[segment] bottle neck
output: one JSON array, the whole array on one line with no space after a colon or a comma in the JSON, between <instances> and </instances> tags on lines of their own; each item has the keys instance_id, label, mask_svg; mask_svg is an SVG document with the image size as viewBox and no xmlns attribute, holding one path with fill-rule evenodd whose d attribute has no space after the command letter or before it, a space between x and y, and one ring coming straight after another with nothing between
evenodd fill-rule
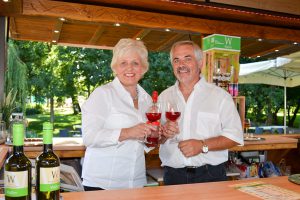
<instances>
[{"instance_id":1,"label":"bottle neck","mask_svg":"<svg viewBox=\"0 0 300 200\"><path fill-rule=\"evenodd\" d=\"M49 152L53 152L53 144L44 144L43 147L43 152L45 153Z\"/></svg>"},{"instance_id":2,"label":"bottle neck","mask_svg":"<svg viewBox=\"0 0 300 200\"><path fill-rule=\"evenodd\" d=\"M13 146L13 153L23 153L24 151L24 150L23 146Z\"/></svg>"}]
</instances>

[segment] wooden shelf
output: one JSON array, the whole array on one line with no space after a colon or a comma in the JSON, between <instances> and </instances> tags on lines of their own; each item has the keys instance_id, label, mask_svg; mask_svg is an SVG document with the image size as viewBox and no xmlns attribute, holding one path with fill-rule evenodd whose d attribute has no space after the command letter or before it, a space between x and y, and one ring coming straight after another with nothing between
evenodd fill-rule
<instances>
[{"instance_id":1,"label":"wooden shelf","mask_svg":"<svg viewBox=\"0 0 300 200\"><path fill-rule=\"evenodd\" d=\"M240 117L243 129L244 131L244 127L245 113L245 96L236 96L238 97L233 97L233 99L238 110Z\"/></svg>"}]
</instances>

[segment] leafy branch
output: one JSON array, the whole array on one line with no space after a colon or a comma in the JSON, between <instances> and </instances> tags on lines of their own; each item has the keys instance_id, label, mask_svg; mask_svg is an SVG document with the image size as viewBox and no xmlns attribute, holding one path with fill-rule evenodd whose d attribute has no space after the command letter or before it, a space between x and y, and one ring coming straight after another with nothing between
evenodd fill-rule
<instances>
[{"instance_id":1,"label":"leafy branch","mask_svg":"<svg viewBox=\"0 0 300 200\"><path fill-rule=\"evenodd\" d=\"M0 102L0 113L2 113L2 118L3 120L6 124L6 128L10 127L9 126L9 120L12 113L15 108L15 102L17 94L17 91L14 91L12 88L7 95L8 96L4 95L4 98L2 102Z\"/></svg>"}]
</instances>

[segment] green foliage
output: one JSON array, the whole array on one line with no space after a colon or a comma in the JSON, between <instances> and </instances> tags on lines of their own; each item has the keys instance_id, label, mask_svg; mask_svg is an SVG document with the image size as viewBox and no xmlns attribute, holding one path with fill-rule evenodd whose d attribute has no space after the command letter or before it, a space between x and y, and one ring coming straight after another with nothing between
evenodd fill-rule
<instances>
[{"instance_id":1,"label":"green foliage","mask_svg":"<svg viewBox=\"0 0 300 200\"><path fill-rule=\"evenodd\" d=\"M272 124L277 123L277 114L281 107L283 109L283 91L282 87L264 85L262 84L240 84L240 95L246 96L246 114L248 118L252 119L253 122L259 123Z\"/></svg>"},{"instance_id":2,"label":"green foliage","mask_svg":"<svg viewBox=\"0 0 300 200\"><path fill-rule=\"evenodd\" d=\"M295 124L299 123L299 120L298 122L296 118L298 111L299 113L300 107L300 86L292 88L287 88L287 101L288 119L288 125L291 126L300 127Z\"/></svg>"},{"instance_id":3,"label":"green foliage","mask_svg":"<svg viewBox=\"0 0 300 200\"><path fill-rule=\"evenodd\" d=\"M174 84L176 79L175 78L173 74L171 63L169 61L169 54L164 52L150 52L149 55L149 60L150 66L148 71L140 82L143 88L151 95L152 91L156 90L160 93L165 89Z\"/></svg>"},{"instance_id":4,"label":"green foliage","mask_svg":"<svg viewBox=\"0 0 300 200\"><path fill-rule=\"evenodd\" d=\"M28 88L27 87L27 67L25 63L19 58L19 54L13 42L9 41L8 46L8 57L7 68L5 76L5 89L6 93L10 93L11 91L16 92L16 98L13 106L18 107L21 112L25 112L26 101Z\"/></svg>"},{"instance_id":5,"label":"green foliage","mask_svg":"<svg viewBox=\"0 0 300 200\"><path fill-rule=\"evenodd\" d=\"M0 110L1 116L0 116L2 119L0 119L1 120L3 120L5 122L7 129L9 126L9 120L12 113L15 108L15 103L17 92L13 90L12 88L6 96L4 93L4 98L2 102L0 102Z\"/></svg>"},{"instance_id":6,"label":"green foliage","mask_svg":"<svg viewBox=\"0 0 300 200\"><path fill-rule=\"evenodd\" d=\"M41 114L45 111L44 110L41 104L37 104L33 107L29 106L26 107L26 116L31 115L37 114Z\"/></svg>"}]
</instances>

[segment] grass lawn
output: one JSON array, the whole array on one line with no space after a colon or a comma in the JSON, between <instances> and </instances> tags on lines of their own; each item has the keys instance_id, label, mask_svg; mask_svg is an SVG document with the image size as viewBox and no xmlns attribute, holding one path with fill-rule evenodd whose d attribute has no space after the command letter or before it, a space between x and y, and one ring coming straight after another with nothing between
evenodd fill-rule
<instances>
[{"instance_id":1,"label":"grass lawn","mask_svg":"<svg viewBox=\"0 0 300 200\"><path fill-rule=\"evenodd\" d=\"M298 114L297 115L297 116L294 122L294 124L293 128L300 128L300 113ZM278 123L279 125L283 125L283 120L284 116L283 118L283 113L280 113L277 115L278 119ZM288 116L286 116L287 122L287 126L288 124Z\"/></svg>"},{"instance_id":2,"label":"grass lawn","mask_svg":"<svg viewBox=\"0 0 300 200\"><path fill-rule=\"evenodd\" d=\"M54 136L58 135L60 129L64 129L73 130L73 126L77 124L81 124L81 114L75 115L73 115L71 110L69 109L55 109L54 126ZM29 123L27 129L27 131L31 131L38 134L36 136L40 136L42 131L42 124L45 122L50 121L50 116L49 112L44 114L31 115L27 116L27 118Z\"/></svg>"}]
</instances>

